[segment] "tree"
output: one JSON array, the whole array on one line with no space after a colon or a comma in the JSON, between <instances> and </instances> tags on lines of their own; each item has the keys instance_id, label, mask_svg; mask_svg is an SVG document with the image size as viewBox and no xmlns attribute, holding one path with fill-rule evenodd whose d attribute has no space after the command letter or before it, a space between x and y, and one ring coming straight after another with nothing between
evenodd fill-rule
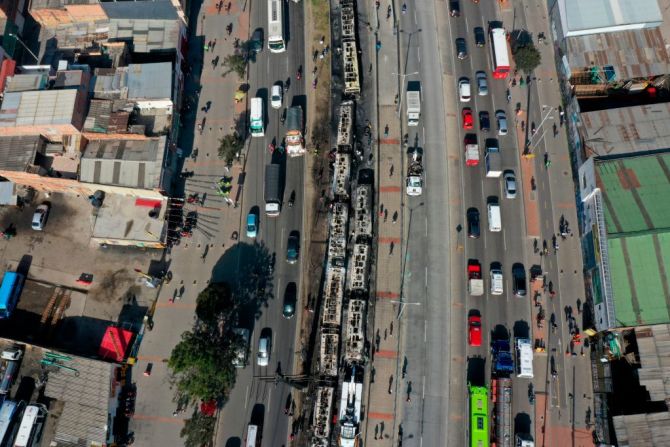
<instances>
[{"instance_id":1,"label":"tree","mask_svg":"<svg viewBox=\"0 0 670 447\"><path fill-rule=\"evenodd\" d=\"M196 300L196 308L195 313L199 320L208 326L210 331L216 331L217 327L229 328L232 321L236 321L235 306L229 286L224 283L212 283L204 290L199 294Z\"/></svg>"},{"instance_id":2,"label":"tree","mask_svg":"<svg viewBox=\"0 0 670 447\"><path fill-rule=\"evenodd\" d=\"M231 72L235 72L240 78L244 78L246 72L247 60L245 56L241 54L232 54L224 57L223 62L223 66L227 67L227 71L223 73L224 77Z\"/></svg>"},{"instance_id":3,"label":"tree","mask_svg":"<svg viewBox=\"0 0 670 447\"><path fill-rule=\"evenodd\" d=\"M236 134L230 134L225 136L219 140L220 145L218 149L218 153L219 157L223 159L228 163L232 163L233 159L236 158L243 148L244 146L244 141Z\"/></svg>"},{"instance_id":4,"label":"tree","mask_svg":"<svg viewBox=\"0 0 670 447\"><path fill-rule=\"evenodd\" d=\"M168 366L177 379L176 384L178 392L187 394L194 398L207 400L214 399L225 401L235 382L236 372L232 362L236 355L240 344L239 338L232 334L232 330L223 332L227 336L221 336L214 332L206 330L207 326L199 326L194 331L183 333L181 341L175 346L168 361Z\"/></svg>"},{"instance_id":5,"label":"tree","mask_svg":"<svg viewBox=\"0 0 670 447\"><path fill-rule=\"evenodd\" d=\"M181 438L185 438L184 443L185 447L195 447L210 446L212 443L216 419L215 417L207 416L196 410L191 418L185 420L185 424L180 433Z\"/></svg>"},{"instance_id":6,"label":"tree","mask_svg":"<svg viewBox=\"0 0 670 447\"><path fill-rule=\"evenodd\" d=\"M534 45L532 44L522 47L518 47L515 53L513 54L517 68L523 71L524 73L529 74L538 66L539 66L541 61L541 57L540 53Z\"/></svg>"}]
</instances>

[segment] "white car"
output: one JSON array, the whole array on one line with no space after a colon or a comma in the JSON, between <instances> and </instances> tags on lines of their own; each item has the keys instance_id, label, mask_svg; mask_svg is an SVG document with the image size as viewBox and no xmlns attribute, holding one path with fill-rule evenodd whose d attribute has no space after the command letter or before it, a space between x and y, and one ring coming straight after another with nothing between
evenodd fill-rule
<instances>
[{"instance_id":1,"label":"white car","mask_svg":"<svg viewBox=\"0 0 670 447\"><path fill-rule=\"evenodd\" d=\"M516 198L517 194L517 184L514 172L510 170L505 172L503 177L504 179L504 183L505 195L507 199L512 199Z\"/></svg>"},{"instance_id":2,"label":"white car","mask_svg":"<svg viewBox=\"0 0 670 447\"><path fill-rule=\"evenodd\" d=\"M465 77L460 79L458 83L458 87L459 97L461 102L469 102L471 99L471 87L470 80Z\"/></svg>"},{"instance_id":3,"label":"white car","mask_svg":"<svg viewBox=\"0 0 670 447\"><path fill-rule=\"evenodd\" d=\"M32 222L32 229L38 231L42 231L46 224L50 211L50 207L48 203L43 203L37 207L33 215Z\"/></svg>"},{"instance_id":4,"label":"white car","mask_svg":"<svg viewBox=\"0 0 670 447\"><path fill-rule=\"evenodd\" d=\"M257 355L257 366L268 366L270 357L271 349L271 339L270 335L264 335L259 338L258 350Z\"/></svg>"},{"instance_id":5,"label":"white car","mask_svg":"<svg viewBox=\"0 0 670 447\"><path fill-rule=\"evenodd\" d=\"M282 86L278 84L276 84L272 86L271 93L271 106L276 109L277 109L281 108L282 104L283 92Z\"/></svg>"}]
</instances>

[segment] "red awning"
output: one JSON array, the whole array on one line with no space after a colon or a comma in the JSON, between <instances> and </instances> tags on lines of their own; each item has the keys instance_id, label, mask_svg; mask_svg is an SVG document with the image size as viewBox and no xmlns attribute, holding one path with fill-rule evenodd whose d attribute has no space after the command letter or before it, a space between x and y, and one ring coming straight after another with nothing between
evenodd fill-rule
<instances>
[{"instance_id":1,"label":"red awning","mask_svg":"<svg viewBox=\"0 0 670 447\"><path fill-rule=\"evenodd\" d=\"M135 202L135 206L141 207L158 208L161 206L161 200L157 199L148 199L138 198Z\"/></svg>"},{"instance_id":2,"label":"red awning","mask_svg":"<svg viewBox=\"0 0 670 447\"><path fill-rule=\"evenodd\" d=\"M121 362L124 360L134 334L133 332L113 326L109 326L106 330L99 348L99 356L105 359L111 359L117 362Z\"/></svg>"}]
</instances>

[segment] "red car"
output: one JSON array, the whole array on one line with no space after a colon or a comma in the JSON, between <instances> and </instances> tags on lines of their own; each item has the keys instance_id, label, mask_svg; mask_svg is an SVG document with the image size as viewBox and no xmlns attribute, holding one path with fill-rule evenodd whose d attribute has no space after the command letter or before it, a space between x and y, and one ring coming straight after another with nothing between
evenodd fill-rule
<instances>
[{"instance_id":1,"label":"red car","mask_svg":"<svg viewBox=\"0 0 670 447\"><path fill-rule=\"evenodd\" d=\"M463 129L468 130L474 129L473 128L473 119L472 110L469 108L464 108L462 111L463 125Z\"/></svg>"},{"instance_id":2,"label":"red car","mask_svg":"<svg viewBox=\"0 0 670 447\"><path fill-rule=\"evenodd\" d=\"M481 346L482 333L481 326L481 316L473 315L468 318L469 334L469 342L470 346L477 347Z\"/></svg>"}]
</instances>

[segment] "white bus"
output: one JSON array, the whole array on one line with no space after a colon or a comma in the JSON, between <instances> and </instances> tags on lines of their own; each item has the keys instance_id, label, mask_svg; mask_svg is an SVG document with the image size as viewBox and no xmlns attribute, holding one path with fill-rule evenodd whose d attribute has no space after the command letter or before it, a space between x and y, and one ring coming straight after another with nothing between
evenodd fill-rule
<instances>
[{"instance_id":1,"label":"white bus","mask_svg":"<svg viewBox=\"0 0 670 447\"><path fill-rule=\"evenodd\" d=\"M19 417L26 404L22 401L17 404L15 401L5 400L0 409L0 446L9 445L15 434L18 427L17 415Z\"/></svg>"},{"instance_id":2,"label":"white bus","mask_svg":"<svg viewBox=\"0 0 670 447\"><path fill-rule=\"evenodd\" d=\"M273 53L281 53L285 51L283 15L283 0L268 0L268 48Z\"/></svg>"},{"instance_id":3,"label":"white bus","mask_svg":"<svg viewBox=\"0 0 670 447\"><path fill-rule=\"evenodd\" d=\"M263 98L255 97L251 99L250 120L250 132L252 137L264 137L263 105Z\"/></svg>"},{"instance_id":4,"label":"white bus","mask_svg":"<svg viewBox=\"0 0 670 447\"><path fill-rule=\"evenodd\" d=\"M47 413L47 410L45 406L41 404L34 404L26 407L14 444L14 447L32 447L38 445L41 437L43 427Z\"/></svg>"},{"instance_id":5,"label":"white bus","mask_svg":"<svg viewBox=\"0 0 670 447\"><path fill-rule=\"evenodd\" d=\"M516 341L517 365L517 377L522 378L533 378L533 352L530 340L526 338L518 338Z\"/></svg>"}]
</instances>

